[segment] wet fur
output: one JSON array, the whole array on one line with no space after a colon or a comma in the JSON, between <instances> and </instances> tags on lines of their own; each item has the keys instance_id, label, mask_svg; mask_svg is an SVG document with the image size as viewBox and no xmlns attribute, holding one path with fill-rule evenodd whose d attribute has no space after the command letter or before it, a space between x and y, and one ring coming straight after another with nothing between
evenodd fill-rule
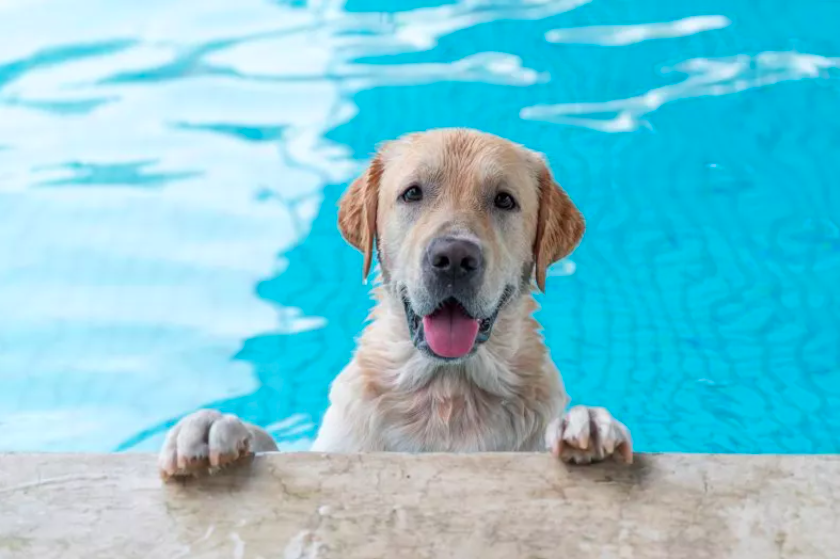
<instances>
[{"instance_id":1,"label":"wet fur","mask_svg":"<svg viewBox=\"0 0 840 559\"><path fill-rule=\"evenodd\" d=\"M381 287L377 292L378 304L372 313L372 321L361 337L355 358L341 373L332 386L330 406L313 449L317 451L452 451L457 452L542 450L545 428L566 406L566 397L559 376L542 342L537 323L530 315L537 307L532 298L524 297L507 307L497 321L496 332L474 357L457 364L436 364L415 349L409 338L401 303L394 302Z\"/></svg>"},{"instance_id":2,"label":"wet fur","mask_svg":"<svg viewBox=\"0 0 840 559\"><path fill-rule=\"evenodd\" d=\"M546 426L564 410L568 401L558 372L549 356L533 314L538 307L531 294L531 279L536 268L536 283L544 289L546 267L571 252L583 235L583 221L566 194L557 186L541 156L499 138L469 130L439 130L403 139L380 150L365 174L351 186L340 203L339 226L346 239L365 254L365 275L377 243L386 283L375 288L376 303L353 360L339 375L332 386L329 409L312 450L322 451L531 451L543 449ZM416 273L398 267L410 268L429 239L454 223L480 239L491 263L489 283L499 292L512 273L517 295L501 310L490 339L471 357L454 364L438 362L416 350L410 338L402 303L391 283L396 277L416 282ZM447 185L433 207L427 209L410 229L389 221L403 169L388 169L388 165L423 166L436 180ZM522 204L524 223L520 228L497 232L482 207L483 186L497 174L532 192L516 192ZM398 186L382 185L383 179L390 177ZM517 234L520 238L506 239L505 235Z\"/></svg>"},{"instance_id":3,"label":"wet fur","mask_svg":"<svg viewBox=\"0 0 840 559\"><path fill-rule=\"evenodd\" d=\"M589 463L613 457L632 462L632 443L628 429L603 409L578 406L567 411L568 398L532 314L538 309L532 294L533 284L544 290L547 266L572 252L585 230L581 215L553 179L542 156L500 138L470 130L450 129L411 135L383 146L364 174L351 185L340 202L339 227L345 239L365 254L363 276L369 274L374 252L379 255L381 283L374 289L375 305L354 357L332 384L329 406L312 450L330 452L406 451L419 452L539 451L547 447L564 462ZM483 278L472 296L473 317L484 318L499 310L491 336L470 355L455 361L443 361L416 347L410 336L403 297L420 317L434 310L435 300L424 287L421 266L424 248L438 235L468 236L483 248ZM237 461L251 453L278 449L269 433L236 417L202 409L181 419L169 432L159 455L159 470L165 479L182 477ZM427 203L420 205L399 205L399 193L416 179L432 186ZM519 214L503 214L493 209L493 195L502 189L519 200Z\"/></svg>"}]
</instances>

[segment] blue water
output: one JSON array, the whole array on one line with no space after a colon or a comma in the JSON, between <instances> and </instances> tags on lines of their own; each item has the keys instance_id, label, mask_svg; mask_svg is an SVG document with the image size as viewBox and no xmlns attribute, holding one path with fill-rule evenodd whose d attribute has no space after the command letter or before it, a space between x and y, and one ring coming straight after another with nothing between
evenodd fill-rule
<instances>
[{"instance_id":1,"label":"blue water","mask_svg":"<svg viewBox=\"0 0 840 559\"><path fill-rule=\"evenodd\" d=\"M343 243L335 226L337 199L379 142L416 129L465 125L493 132L547 153L560 180L588 219L588 231L580 249L553 269L539 319L574 402L607 406L631 428L638 449L646 451L840 452L840 38L840 3L827 0L627 1L619 0L325 1L207 0L0 0L0 450L79 451L154 450L169 424L197 407L214 406L268 427L286 449L308 447L326 406L329 382L347 362L369 305L359 255Z\"/></svg>"}]
</instances>

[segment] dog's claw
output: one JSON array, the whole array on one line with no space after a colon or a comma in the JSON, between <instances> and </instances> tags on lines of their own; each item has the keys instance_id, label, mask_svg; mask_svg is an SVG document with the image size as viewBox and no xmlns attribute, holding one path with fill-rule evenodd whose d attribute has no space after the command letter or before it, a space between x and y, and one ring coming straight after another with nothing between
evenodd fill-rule
<instances>
[{"instance_id":1,"label":"dog's claw","mask_svg":"<svg viewBox=\"0 0 840 559\"><path fill-rule=\"evenodd\" d=\"M579 448L585 450L589 448L589 437L588 433L586 434L582 434L576 439L576 443Z\"/></svg>"},{"instance_id":2,"label":"dog's claw","mask_svg":"<svg viewBox=\"0 0 840 559\"><path fill-rule=\"evenodd\" d=\"M633 452L631 444L628 442L626 443L622 443L618 445L618 450L620 455L623 462L627 464L633 464Z\"/></svg>"}]
</instances>

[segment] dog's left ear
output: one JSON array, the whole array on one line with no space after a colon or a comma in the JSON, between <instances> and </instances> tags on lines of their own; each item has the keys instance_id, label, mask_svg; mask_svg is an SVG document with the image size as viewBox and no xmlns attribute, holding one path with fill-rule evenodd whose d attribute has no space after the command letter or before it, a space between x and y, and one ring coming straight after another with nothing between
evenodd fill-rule
<instances>
[{"instance_id":1,"label":"dog's left ear","mask_svg":"<svg viewBox=\"0 0 840 559\"><path fill-rule=\"evenodd\" d=\"M538 174L539 196L539 207L536 236L533 249L536 272L536 281L540 290L545 292L546 273L549 266L555 262L569 255L577 246L581 240L585 229L584 219L569 197L555 181L545 161L540 157Z\"/></svg>"},{"instance_id":2,"label":"dog's left ear","mask_svg":"<svg viewBox=\"0 0 840 559\"><path fill-rule=\"evenodd\" d=\"M338 224L340 232L346 241L364 254L363 279L367 279L370 270L376 236L379 186L383 168L381 157L377 154L372 161L364 174L355 180L345 192L339 202Z\"/></svg>"}]
</instances>

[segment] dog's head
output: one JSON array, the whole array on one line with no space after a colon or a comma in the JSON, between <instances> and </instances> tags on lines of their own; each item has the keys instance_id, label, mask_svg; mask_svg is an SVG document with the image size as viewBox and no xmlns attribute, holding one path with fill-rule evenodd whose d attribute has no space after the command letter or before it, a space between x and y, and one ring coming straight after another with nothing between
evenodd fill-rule
<instances>
[{"instance_id":1,"label":"dog's head","mask_svg":"<svg viewBox=\"0 0 840 559\"><path fill-rule=\"evenodd\" d=\"M488 339L500 310L513 298L528 291L534 271L539 288L544 290L547 267L572 252L584 234L583 218L562 189L555 182L541 155L495 136L465 129L443 129L409 135L382 146L364 174L351 185L340 202L339 227L345 239L365 254L364 275L368 275L375 244L378 252L383 280L389 292L400 298L405 308L409 331L416 347L435 359L449 360L466 358Z\"/></svg>"}]
</instances>

